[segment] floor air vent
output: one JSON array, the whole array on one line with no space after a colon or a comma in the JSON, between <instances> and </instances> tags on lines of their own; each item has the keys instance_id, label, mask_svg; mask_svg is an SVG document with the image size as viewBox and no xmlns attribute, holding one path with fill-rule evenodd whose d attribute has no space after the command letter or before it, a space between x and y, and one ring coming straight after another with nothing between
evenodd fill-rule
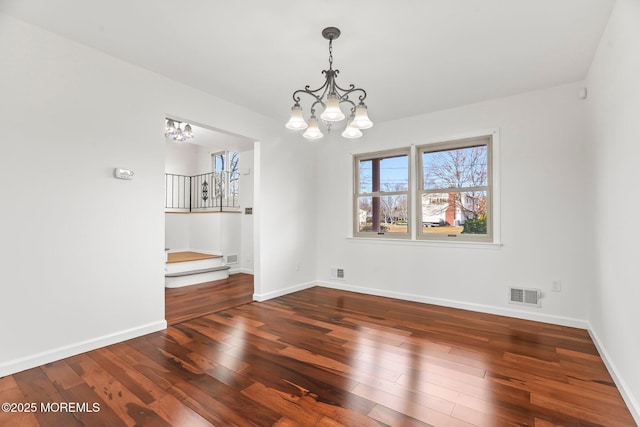
<instances>
[{"instance_id":1,"label":"floor air vent","mask_svg":"<svg viewBox=\"0 0 640 427\"><path fill-rule=\"evenodd\" d=\"M230 254L226 256L226 264L237 264L238 262L238 255L236 254Z\"/></svg>"},{"instance_id":2,"label":"floor air vent","mask_svg":"<svg viewBox=\"0 0 640 427\"><path fill-rule=\"evenodd\" d=\"M541 299L542 293L540 289L516 288L512 287L510 290L510 298L509 302L513 304L517 304L530 306L541 307Z\"/></svg>"}]
</instances>

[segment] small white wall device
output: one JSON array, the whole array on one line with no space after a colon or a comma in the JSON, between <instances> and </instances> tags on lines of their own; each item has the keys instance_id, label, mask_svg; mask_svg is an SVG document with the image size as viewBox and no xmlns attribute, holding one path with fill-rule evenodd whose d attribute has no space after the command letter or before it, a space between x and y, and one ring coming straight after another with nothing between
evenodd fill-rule
<instances>
[{"instance_id":1,"label":"small white wall device","mask_svg":"<svg viewBox=\"0 0 640 427\"><path fill-rule=\"evenodd\" d=\"M120 168L115 168L114 171L114 176L119 179L131 180L134 176L134 172L131 170Z\"/></svg>"}]
</instances>

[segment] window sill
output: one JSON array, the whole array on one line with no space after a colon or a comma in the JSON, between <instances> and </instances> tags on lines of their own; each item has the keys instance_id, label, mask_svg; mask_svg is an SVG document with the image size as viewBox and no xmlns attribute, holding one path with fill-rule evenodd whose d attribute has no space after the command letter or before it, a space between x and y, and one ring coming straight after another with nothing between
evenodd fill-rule
<instances>
[{"instance_id":1,"label":"window sill","mask_svg":"<svg viewBox=\"0 0 640 427\"><path fill-rule=\"evenodd\" d=\"M402 245L413 246L434 247L455 248L478 249L484 249L499 250L504 244L497 242L472 242L470 241L460 242L428 240L403 239L383 238L351 237L347 237L347 241L354 243L379 244L386 245Z\"/></svg>"}]
</instances>

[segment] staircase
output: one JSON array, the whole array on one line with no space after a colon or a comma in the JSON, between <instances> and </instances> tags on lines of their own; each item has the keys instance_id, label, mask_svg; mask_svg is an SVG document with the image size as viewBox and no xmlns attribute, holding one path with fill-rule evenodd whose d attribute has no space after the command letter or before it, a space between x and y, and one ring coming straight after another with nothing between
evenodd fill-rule
<instances>
[{"instance_id":1,"label":"staircase","mask_svg":"<svg viewBox=\"0 0 640 427\"><path fill-rule=\"evenodd\" d=\"M176 252L167 254L167 260L165 266L165 288L175 288L229 278L229 266L223 264L223 256L194 252Z\"/></svg>"}]
</instances>

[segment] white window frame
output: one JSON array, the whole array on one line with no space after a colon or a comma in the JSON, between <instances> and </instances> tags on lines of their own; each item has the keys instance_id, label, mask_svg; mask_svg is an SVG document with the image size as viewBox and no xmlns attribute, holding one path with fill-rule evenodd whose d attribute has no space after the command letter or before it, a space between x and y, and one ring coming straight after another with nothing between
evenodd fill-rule
<instances>
[{"instance_id":1,"label":"white window frame","mask_svg":"<svg viewBox=\"0 0 640 427\"><path fill-rule=\"evenodd\" d=\"M487 155L491 165L491 197L489 202L491 229L491 234L483 239L439 238L424 239L419 237L416 225L418 221L422 227L422 215L419 192L422 185L421 178L417 177L421 170L419 164L421 157L415 144L398 148L374 152L354 153L349 154L349 161L354 175L349 186L352 187L349 214L348 218L350 225L347 239L355 241L367 241L371 243L388 244L435 246L440 247L468 247L488 249L499 249L502 245L501 239L500 184L500 131L496 128L439 138L430 139L419 143L420 148L437 144L448 143L470 139L491 138L491 153ZM380 157L380 154L393 153L394 151L408 153L410 157L409 165L410 171L408 202L410 206L408 225L409 237L358 232L358 209L357 200L359 185L359 159ZM417 202L411 202L412 198L417 198Z\"/></svg>"},{"instance_id":2,"label":"white window frame","mask_svg":"<svg viewBox=\"0 0 640 427\"><path fill-rule=\"evenodd\" d=\"M223 190L221 195L223 200L228 204L228 201L231 200L231 176L233 172L231 169L231 152L236 153L239 162L239 153L232 150L225 150L211 153L212 169L215 175L221 179L224 190ZM224 164L222 171L216 169L216 157L222 156ZM238 202L240 189L238 187L238 194L234 199L236 203ZM216 197L221 196L214 193ZM239 167L238 172L239 174Z\"/></svg>"},{"instance_id":3,"label":"white window frame","mask_svg":"<svg viewBox=\"0 0 640 427\"><path fill-rule=\"evenodd\" d=\"M412 204L411 186L413 164L410 147L405 147L396 149L358 154L353 155L352 165L353 169L353 197L352 201L353 217L353 235L359 237L396 239L410 239L412 235L412 221L411 210ZM408 219L407 220L407 233L390 232L364 231L359 231L359 198L364 197L380 197L393 196L396 195L405 195L407 198ZM360 161L370 160L379 158L381 159L401 156L407 156L407 162L408 174L407 178L408 182L406 191L390 191L360 192Z\"/></svg>"},{"instance_id":4,"label":"white window frame","mask_svg":"<svg viewBox=\"0 0 640 427\"><path fill-rule=\"evenodd\" d=\"M416 238L421 240L442 241L493 242L493 224L494 220L493 197L494 190L493 183L493 139L492 135L479 136L421 145L416 148L416 165L417 174L415 194L416 202L415 226L417 231ZM467 234L423 233L422 201L424 194L462 193L471 191L486 191L487 196L486 203L487 234ZM479 146L487 146L486 162L487 176L486 185L473 187L457 188L446 188L424 189L423 158L423 153L446 151L476 147Z\"/></svg>"}]
</instances>

